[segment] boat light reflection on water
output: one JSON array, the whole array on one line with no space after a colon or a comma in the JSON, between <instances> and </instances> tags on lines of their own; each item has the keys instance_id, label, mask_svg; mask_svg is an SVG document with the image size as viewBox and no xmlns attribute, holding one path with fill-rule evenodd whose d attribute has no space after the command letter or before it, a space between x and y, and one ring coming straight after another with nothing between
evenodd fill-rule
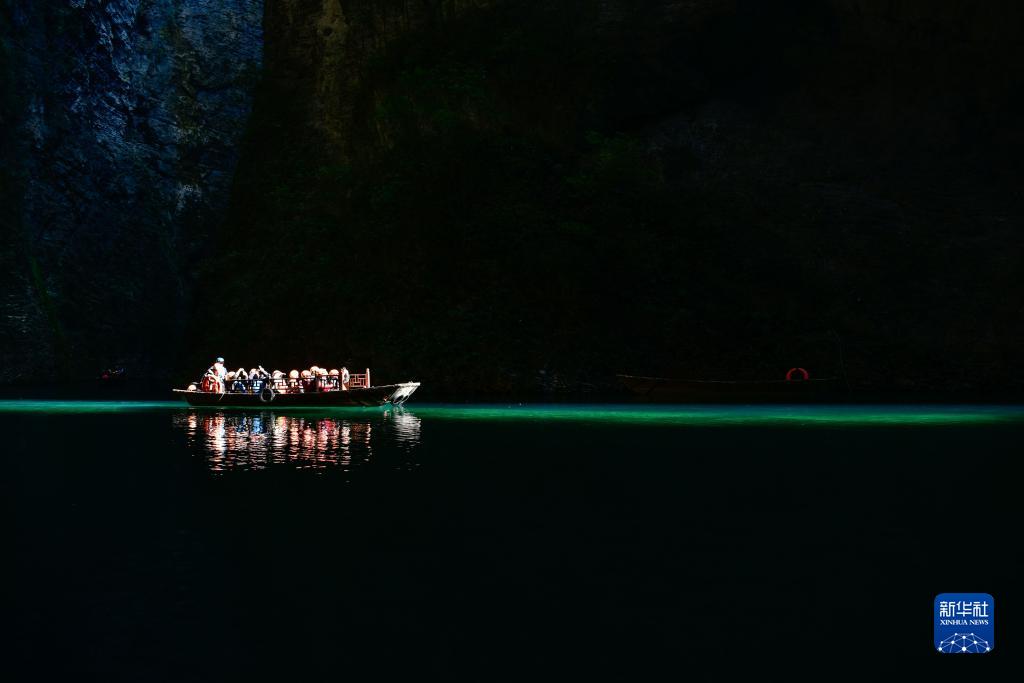
<instances>
[{"instance_id":1,"label":"boat light reflection on water","mask_svg":"<svg viewBox=\"0 0 1024 683\"><path fill-rule=\"evenodd\" d=\"M225 472L235 470L261 470L277 466L307 470L338 469L348 471L365 466L374 456L374 448L386 450L391 458L396 451L411 454L420 440L420 418L402 411L379 411L372 417L342 419L320 416L278 414L273 412L247 413L190 411L173 415L174 426L185 432L188 444L200 452L212 472ZM412 459L407 459L398 466L414 466Z\"/></svg>"}]
</instances>

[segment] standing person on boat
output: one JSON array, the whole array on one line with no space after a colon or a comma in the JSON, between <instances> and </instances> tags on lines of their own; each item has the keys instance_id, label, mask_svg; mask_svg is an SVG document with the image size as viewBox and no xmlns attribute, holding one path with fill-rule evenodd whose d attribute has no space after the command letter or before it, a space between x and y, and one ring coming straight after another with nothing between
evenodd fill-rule
<instances>
[{"instance_id":1,"label":"standing person on boat","mask_svg":"<svg viewBox=\"0 0 1024 683\"><path fill-rule=\"evenodd\" d=\"M225 381L228 374L224 365L224 357L218 357L214 363L206 372L202 382L202 387L203 391L215 391L219 393L224 393L225 387Z\"/></svg>"},{"instance_id":2,"label":"standing person on boat","mask_svg":"<svg viewBox=\"0 0 1024 683\"><path fill-rule=\"evenodd\" d=\"M207 372L215 377L222 382L225 380L227 372L224 363L224 357L217 357L214 363L207 371Z\"/></svg>"}]
</instances>

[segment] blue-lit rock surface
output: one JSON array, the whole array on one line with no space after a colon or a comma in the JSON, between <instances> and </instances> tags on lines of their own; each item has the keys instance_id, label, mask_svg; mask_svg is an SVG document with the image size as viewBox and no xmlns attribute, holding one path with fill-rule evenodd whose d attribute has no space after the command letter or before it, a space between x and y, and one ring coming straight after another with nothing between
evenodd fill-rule
<instances>
[{"instance_id":1,"label":"blue-lit rock surface","mask_svg":"<svg viewBox=\"0 0 1024 683\"><path fill-rule=\"evenodd\" d=\"M206 238L222 218L262 59L262 0L75 0L44 3L16 0L6 4L0 19L0 97L3 222L4 317L0 325L0 380L20 379L31 373L85 375L107 365L122 364L139 373L149 372L173 349L187 313L196 264Z\"/></svg>"}]
</instances>

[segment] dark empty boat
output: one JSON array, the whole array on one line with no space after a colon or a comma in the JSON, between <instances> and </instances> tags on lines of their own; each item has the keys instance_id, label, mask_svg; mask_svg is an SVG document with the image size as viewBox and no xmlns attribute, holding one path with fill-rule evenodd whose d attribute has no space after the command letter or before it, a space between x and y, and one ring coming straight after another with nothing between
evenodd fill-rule
<instances>
[{"instance_id":1,"label":"dark empty boat","mask_svg":"<svg viewBox=\"0 0 1024 683\"><path fill-rule=\"evenodd\" d=\"M823 400L837 395L841 387L839 378L831 377L811 379L801 368L795 368L788 373L786 379L772 380L702 380L623 375L617 375L623 385L639 398L646 400L691 403L716 402L800 402Z\"/></svg>"}]
</instances>

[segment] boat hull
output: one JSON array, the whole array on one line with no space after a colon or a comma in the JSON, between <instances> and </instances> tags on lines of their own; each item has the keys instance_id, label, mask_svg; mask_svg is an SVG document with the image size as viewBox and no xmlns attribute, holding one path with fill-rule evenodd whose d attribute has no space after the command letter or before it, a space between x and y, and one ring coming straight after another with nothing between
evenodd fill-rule
<instances>
[{"instance_id":1,"label":"boat hull","mask_svg":"<svg viewBox=\"0 0 1024 683\"><path fill-rule=\"evenodd\" d=\"M736 381L690 380L619 375L619 379L639 400L690 403L745 402L808 402L833 398L839 393L840 382L834 378L813 379L792 381Z\"/></svg>"},{"instance_id":2,"label":"boat hull","mask_svg":"<svg viewBox=\"0 0 1024 683\"><path fill-rule=\"evenodd\" d=\"M420 385L417 381L405 383L337 391L298 393L276 393L269 400L258 394L228 392L223 394L213 392L191 391L175 389L174 393L190 405L200 407L247 407L260 408L309 407L342 407L381 406L386 404L399 405L405 402Z\"/></svg>"}]
</instances>

